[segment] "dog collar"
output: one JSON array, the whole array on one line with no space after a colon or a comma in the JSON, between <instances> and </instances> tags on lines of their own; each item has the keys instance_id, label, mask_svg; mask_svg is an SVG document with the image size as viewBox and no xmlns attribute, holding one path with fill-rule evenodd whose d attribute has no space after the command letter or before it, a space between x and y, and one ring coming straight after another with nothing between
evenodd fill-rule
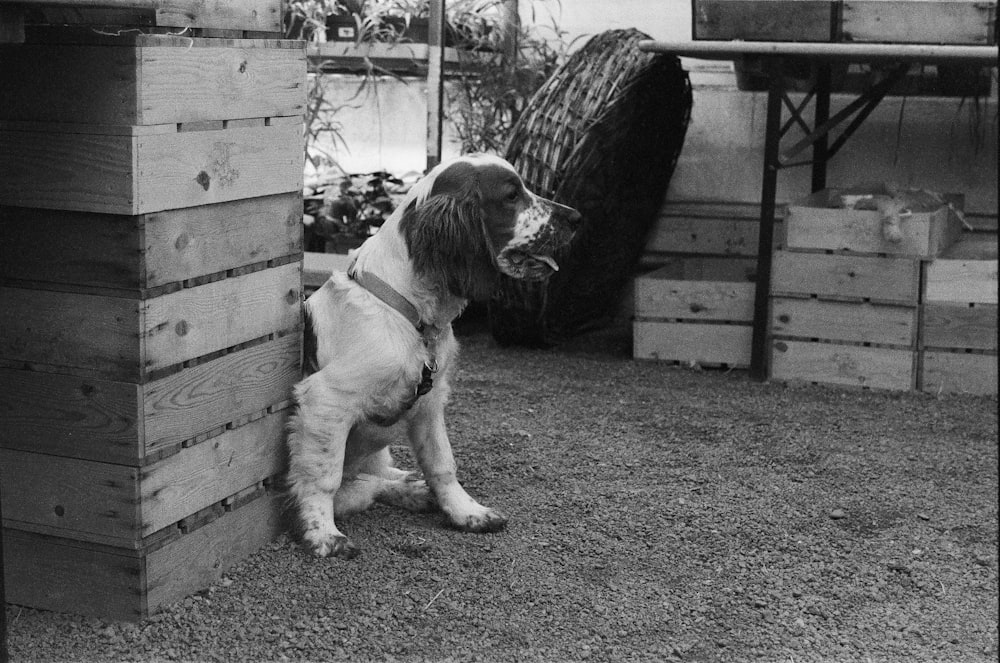
<instances>
[{"instance_id":1,"label":"dog collar","mask_svg":"<svg viewBox=\"0 0 1000 663\"><path fill-rule=\"evenodd\" d=\"M405 317L419 332L423 333L426 326L421 320L419 312L409 300L376 275L369 272L360 272L356 269L356 265L353 261L347 271L348 277L356 282L365 289Z\"/></svg>"}]
</instances>

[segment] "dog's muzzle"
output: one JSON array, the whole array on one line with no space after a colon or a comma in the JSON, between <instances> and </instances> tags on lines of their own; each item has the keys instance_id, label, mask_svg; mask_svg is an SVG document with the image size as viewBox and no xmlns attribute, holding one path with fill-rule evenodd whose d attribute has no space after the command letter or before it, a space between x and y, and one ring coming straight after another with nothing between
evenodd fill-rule
<instances>
[{"instance_id":1,"label":"dog's muzzle","mask_svg":"<svg viewBox=\"0 0 1000 663\"><path fill-rule=\"evenodd\" d=\"M497 257L497 264L501 272L513 278L530 281L544 280L560 269L553 255L569 244L581 222L582 218L579 212L572 208L543 198L537 198L535 207L529 212L545 219L530 240L512 242L502 249Z\"/></svg>"}]
</instances>

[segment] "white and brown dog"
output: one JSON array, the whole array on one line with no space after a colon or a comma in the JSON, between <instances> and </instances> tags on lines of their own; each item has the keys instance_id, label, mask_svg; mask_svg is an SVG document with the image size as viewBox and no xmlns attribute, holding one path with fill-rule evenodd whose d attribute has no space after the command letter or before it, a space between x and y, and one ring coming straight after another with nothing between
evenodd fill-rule
<instances>
[{"instance_id":1,"label":"white and brown dog","mask_svg":"<svg viewBox=\"0 0 1000 663\"><path fill-rule=\"evenodd\" d=\"M579 212L530 193L510 163L490 155L467 155L438 166L417 183L376 235L362 244L348 273L336 273L306 301L305 377L294 389L296 408L289 422L289 491L299 514L303 544L317 556L353 557L359 550L335 525L335 517L362 510L377 501L419 511L441 508L453 525L469 532L490 532L504 528L506 517L472 499L459 483L443 416L458 347L450 325L471 299L482 299L494 293L500 273L523 279L544 279L558 268L551 253L568 243L580 221ZM407 438L424 476L424 481L394 467L388 447L400 434Z\"/></svg>"}]
</instances>

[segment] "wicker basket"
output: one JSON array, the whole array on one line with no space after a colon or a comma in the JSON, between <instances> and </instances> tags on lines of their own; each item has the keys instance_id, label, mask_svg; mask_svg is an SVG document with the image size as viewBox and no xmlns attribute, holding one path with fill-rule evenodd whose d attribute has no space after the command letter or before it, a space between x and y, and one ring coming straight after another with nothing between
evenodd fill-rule
<instances>
[{"instance_id":1,"label":"wicker basket","mask_svg":"<svg viewBox=\"0 0 1000 663\"><path fill-rule=\"evenodd\" d=\"M650 228L661 205L685 137L692 101L690 82L677 57L640 52L636 42L649 37L632 29L608 31L596 36L559 68L533 97L512 132L505 154L534 192L579 209L584 222L573 243L555 257L561 268L547 283L528 283L504 277L499 291L489 305L491 331L498 343L548 346L587 329L608 323L640 256Z\"/></svg>"}]
</instances>

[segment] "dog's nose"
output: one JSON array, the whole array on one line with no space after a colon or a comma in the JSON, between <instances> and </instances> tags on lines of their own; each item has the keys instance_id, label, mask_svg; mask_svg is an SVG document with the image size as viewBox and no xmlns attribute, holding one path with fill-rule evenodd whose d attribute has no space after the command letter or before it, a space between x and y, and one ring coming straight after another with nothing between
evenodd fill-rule
<instances>
[{"instance_id":1,"label":"dog's nose","mask_svg":"<svg viewBox=\"0 0 1000 663\"><path fill-rule=\"evenodd\" d=\"M574 208L556 203L555 206L554 212L557 216L561 217L570 228L575 231L579 228L582 222L582 215Z\"/></svg>"}]
</instances>

